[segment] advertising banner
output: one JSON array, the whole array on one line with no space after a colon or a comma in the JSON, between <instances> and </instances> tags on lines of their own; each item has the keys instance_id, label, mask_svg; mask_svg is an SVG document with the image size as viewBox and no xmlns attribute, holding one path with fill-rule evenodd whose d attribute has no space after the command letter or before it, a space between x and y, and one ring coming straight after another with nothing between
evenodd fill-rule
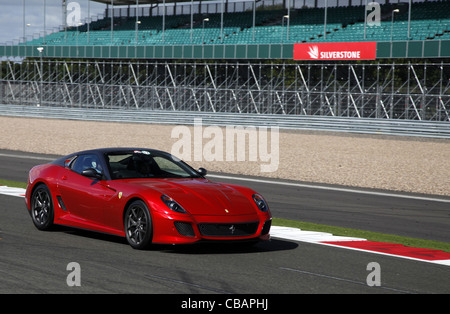
<instances>
[{"instance_id":1,"label":"advertising banner","mask_svg":"<svg viewBox=\"0 0 450 314\"><path fill-rule=\"evenodd\" d=\"M294 60L372 60L376 59L376 42L331 42L329 43L302 43L294 44L294 51L293 56Z\"/></svg>"}]
</instances>

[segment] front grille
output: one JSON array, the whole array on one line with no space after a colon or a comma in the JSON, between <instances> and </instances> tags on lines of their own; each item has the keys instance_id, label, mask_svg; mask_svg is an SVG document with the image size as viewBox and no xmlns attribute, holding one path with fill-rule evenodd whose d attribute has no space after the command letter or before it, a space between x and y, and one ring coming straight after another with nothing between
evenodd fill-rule
<instances>
[{"instance_id":1,"label":"front grille","mask_svg":"<svg viewBox=\"0 0 450 314\"><path fill-rule=\"evenodd\" d=\"M247 236L255 234L257 230L259 222L250 222L248 223L228 223L224 224L216 223L202 223L198 225L199 231L203 236L218 237L234 237Z\"/></svg>"}]
</instances>

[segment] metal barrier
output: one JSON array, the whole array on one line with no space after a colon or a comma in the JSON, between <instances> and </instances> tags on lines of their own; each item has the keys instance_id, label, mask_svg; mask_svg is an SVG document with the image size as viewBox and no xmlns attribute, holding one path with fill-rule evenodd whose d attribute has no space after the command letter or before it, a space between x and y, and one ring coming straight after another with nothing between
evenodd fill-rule
<instances>
[{"instance_id":1,"label":"metal barrier","mask_svg":"<svg viewBox=\"0 0 450 314\"><path fill-rule=\"evenodd\" d=\"M18 64L9 60L0 63L0 103L18 105L36 105L67 108L130 109L205 112L272 114L303 116L322 116L366 118L397 120L420 120L450 122L450 63L385 64L375 63L278 63L274 61L262 63L242 62L191 62L147 61L143 62L84 60L26 60Z\"/></svg>"},{"instance_id":2,"label":"metal barrier","mask_svg":"<svg viewBox=\"0 0 450 314\"><path fill-rule=\"evenodd\" d=\"M450 139L450 122L430 121L376 119L372 118L356 118L297 115L270 114L222 113L182 111L117 109L97 109L25 106L19 105L0 105L0 116L6 116L61 119L93 121L139 123L186 125L193 125L200 118L203 125L232 126L277 127L281 129L308 130L373 134L395 135Z\"/></svg>"}]
</instances>

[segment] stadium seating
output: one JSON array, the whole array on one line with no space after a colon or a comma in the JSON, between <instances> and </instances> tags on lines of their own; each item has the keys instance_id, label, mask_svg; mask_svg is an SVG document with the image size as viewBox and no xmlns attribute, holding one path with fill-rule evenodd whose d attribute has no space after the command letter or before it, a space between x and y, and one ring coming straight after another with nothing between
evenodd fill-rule
<instances>
[{"instance_id":1,"label":"stadium seating","mask_svg":"<svg viewBox=\"0 0 450 314\"><path fill-rule=\"evenodd\" d=\"M232 44L250 44L318 42L368 41L391 41L406 40L419 40L450 39L450 0L449 1L413 3L409 39L408 35L408 14L407 5L400 6L401 10L396 14L392 23L392 11L399 6L394 4L382 5L381 26L364 28L364 7L360 6L328 8L326 30L326 37L324 33L324 8L316 8L292 9L289 21L285 18L286 10L256 10L255 28L253 28L253 12L228 13L224 14L223 36L221 38L220 14L194 15L194 28L191 30L191 15L166 16L163 32L161 16L141 17L136 34L136 18L120 18L114 19L114 31L112 37L110 30L110 19L106 18L93 22L89 26L83 25L47 35L44 42L44 37L27 41L24 45L119 45L167 45Z\"/></svg>"}]
</instances>

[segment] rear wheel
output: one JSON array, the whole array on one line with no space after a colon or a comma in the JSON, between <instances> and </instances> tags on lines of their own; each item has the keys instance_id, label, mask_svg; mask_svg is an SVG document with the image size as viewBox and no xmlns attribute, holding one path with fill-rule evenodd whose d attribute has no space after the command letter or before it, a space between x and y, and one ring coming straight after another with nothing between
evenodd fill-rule
<instances>
[{"instance_id":1,"label":"rear wheel","mask_svg":"<svg viewBox=\"0 0 450 314\"><path fill-rule=\"evenodd\" d=\"M49 230L53 225L54 213L53 204L50 191L46 185L42 184L34 189L31 199L31 214L32 220L35 226L40 230Z\"/></svg>"},{"instance_id":2,"label":"rear wheel","mask_svg":"<svg viewBox=\"0 0 450 314\"><path fill-rule=\"evenodd\" d=\"M143 201L137 200L130 204L126 210L124 221L125 232L127 241L133 248L138 249L145 249L149 247L151 243L152 239L152 222L149 210Z\"/></svg>"}]
</instances>

